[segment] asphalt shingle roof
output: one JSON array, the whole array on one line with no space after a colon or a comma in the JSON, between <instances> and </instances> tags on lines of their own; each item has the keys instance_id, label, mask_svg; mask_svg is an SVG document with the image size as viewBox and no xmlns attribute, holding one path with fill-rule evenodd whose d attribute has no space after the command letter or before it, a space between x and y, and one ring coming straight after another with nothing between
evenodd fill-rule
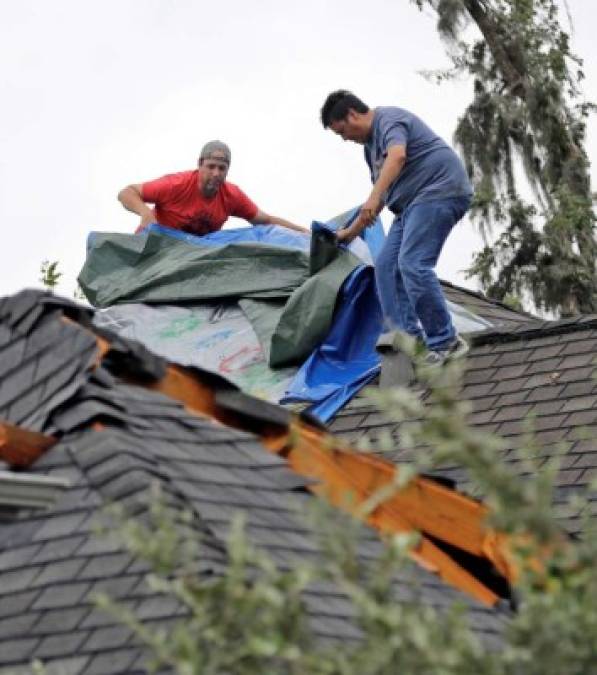
<instances>
[{"instance_id":1,"label":"asphalt shingle roof","mask_svg":"<svg viewBox=\"0 0 597 675\"><path fill-rule=\"evenodd\" d=\"M525 312L515 310L500 302L489 298L480 293L452 284L446 281L440 281L445 295L448 300L465 308L471 312L490 322L493 326L508 329L515 329L522 324L528 324L537 320L533 316Z\"/></svg>"},{"instance_id":2,"label":"asphalt shingle roof","mask_svg":"<svg viewBox=\"0 0 597 675\"><path fill-rule=\"evenodd\" d=\"M182 615L181 607L149 590L144 581L147 565L133 558L114 539L98 535L94 526L105 504L116 502L142 514L150 486L157 481L171 502L196 514L192 524L203 542L199 573L217 575L227 561L225 542L235 512L245 514L249 542L267 552L280 567L288 566L317 554L317 545L301 514L313 498L306 490L306 481L290 470L283 459L264 450L257 437L191 414L183 406L167 396L121 381L118 369L146 368L148 376L161 364L141 349L122 340L117 357L105 359L106 367L90 368L97 358L97 343L82 327L62 320L66 312L84 322L87 314L69 304L63 307L50 296L30 292L0 302L0 358L5 363L1 388L0 418L17 425L28 421L35 430L57 435L61 440L29 469L36 473L69 478L71 485L49 511L23 512L16 521L0 522L0 669L23 667L33 658L43 658L55 671L82 675L144 672L142 650L130 632L92 604L93 592L105 591L136 611L147 624L165 626ZM506 616L501 611L488 609L442 583L438 578L416 567L395 580L396 598L412 596L413 579L419 588L421 601L440 608L457 600L467 605L473 627L490 642L497 640ZM320 638L348 641L358 635L349 603L338 589L328 584L320 584L304 595L314 631ZM362 559L373 559L382 545L373 532L364 528L360 549Z\"/></svg>"},{"instance_id":3,"label":"asphalt shingle roof","mask_svg":"<svg viewBox=\"0 0 597 675\"><path fill-rule=\"evenodd\" d=\"M597 472L597 316L558 321L523 323L514 329L492 330L471 336L471 350L465 360L465 371L461 396L471 402L472 410L469 420L476 428L501 436L507 443L505 458L515 471L522 473L520 457L518 453L530 415L539 448L539 459L542 464L564 444L565 452L557 479L556 502L563 504L570 493L587 487ZM382 433L390 433L394 439L396 447L400 447L400 426L391 423L361 395L346 406L329 425L333 431L353 442L366 437L374 444ZM458 487L467 490L467 475L459 467L446 467L441 474L458 482ZM399 449L394 453L383 453L397 462L409 462L409 454ZM563 517L563 523L570 532L577 531L576 517Z\"/></svg>"}]
</instances>

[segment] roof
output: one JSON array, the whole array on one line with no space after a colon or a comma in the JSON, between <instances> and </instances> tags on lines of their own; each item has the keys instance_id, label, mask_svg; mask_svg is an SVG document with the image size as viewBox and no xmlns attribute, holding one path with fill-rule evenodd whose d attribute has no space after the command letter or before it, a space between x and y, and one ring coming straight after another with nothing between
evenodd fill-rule
<instances>
[{"instance_id":1,"label":"roof","mask_svg":"<svg viewBox=\"0 0 597 675\"><path fill-rule=\"evenodd\" d=\"M597 315L557 321L536 321L520 323L515 327L488 330L469 336L471 349L465 360L465 370L461 397L471 401L470 423L478 429L497 434L506 441L505 460L523 477L522 465L517 451L523 440L527 416L532 416L538 447L539 462L543 463L557 452L564 442L561 468L557 477L556 501L563 505L570 494L585 488L597 474L597 342ZM361 394L349 403L329 425L332 430L351 442L366 437L374 444L382 433L390 432L400 449L400 426L392 423ZM442 468L442 474L456 481L460 488L466 491L469 485L469 478L460 467L448 466ZM578 528L577 515L562 511L562 523L572 533ZM406 451L398 451L383 455L401 463L408 462L410 458ZM593 503L597 514L597 502Z\"/></svg>"},{"instance_id":2,"label":"roof","mask_svg":"<svg viewBox=\"0 0 597 675\"><path fill-rule=\"evenodd\" d=\"M498 301L492 299L478 292L442 280L441 283L446 299L466 309L489 322L493 326L508 329L516 329L519 325L531 323L539 320L531 314L514 309Z\"/></svg>"},{"instance_id":3,"label":"roof","mask_svg":"<svg viewBox=\"0 0 597 675\"><path fill-rule=\"evenodd\" d=\"M226 414L247 420L246 431L194 413L177 398L176 370L135 343L91 330L91 311L46 294L27 292L0 301L0 420L26 428L31 436L21 438L22 462L33 474L69 480L70 484L47 511L24 510L17 519L0 522L0 667L13 668L40 657L58 671L80 674L144 672L144 654L129 630L92 606L91 595L100 589L133 608L146 624L167 626L181 616L182 609L173 601L156 595L143 582L147 567L109 538L100 537L93 527L104 505L115 501L140 514L146 506L144 496L156 480L171 500L196 514L193 523L203 542L200 574L216 575L226 563L225 540L235 511L245 513L249 541L267 552L280 567L314 556L318 548L300 513L312 498L310 480L296 472L282 456L265 450L263 439L252 427L281 429L289 413L240 395L215 376L221 397L227 398ZM443 583L439 577L414 567L412 577L396 576L396 599L410 596L413 577L420 587L420 601L440 608L457 600L466 604L474 628L490 642L497 641L506 616L499 608L490 609ZM313 630L320 638L347 641L358 637L348 601L337 588L323 584L305 595ZM364 529L359 551L363 559L372 559L382 545L372 530ZM207 408L218 404L198 384L193 396L204 397ZM153 383L159 381L168 384L158 391ZM12 448L10 456L19 459L18 448Z\"/></svg>"}]
</instances>

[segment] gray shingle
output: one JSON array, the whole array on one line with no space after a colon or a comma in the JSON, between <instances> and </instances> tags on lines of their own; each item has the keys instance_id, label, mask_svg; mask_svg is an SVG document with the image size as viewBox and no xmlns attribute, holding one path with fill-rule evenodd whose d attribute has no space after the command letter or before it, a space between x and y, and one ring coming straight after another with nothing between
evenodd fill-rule
<instances>
[{"instance_id":1,"label":"gray shingle","mask_svg":"<svg viewBox=\"0 0 597 675\"><path fill-rule=\"evenodd\" d=\"M582 427L597 424L597 412L596 408L591 410L584 410L575 412L569 415L566 419L566 425L572 427Z\"/></svg>"},{"instance_id":2,"label":"gray shingle","mask_svg":"<svg viewBox=\"0 0 597 675\"><path fill-rule=\"evenodd\" d=\"M132 630L124 625L120 625L98 628L93 631L83 646L84 651L96 652L98 651L102 652L108 650L121 647L128 642L132 634Z\"/></svg>"},{"instance_id":3,"label":"gray shingle","mask_svg":"<svg viewBox=\"0 0 597 675\"><path fill-rule=\"evenodd\" d=\"M35 579L32 585L37 587L70 580L76 578L78 573L85 564L85 560L79 559L69 559L47 563L41 570L39 574Z\"/></svg>"},{"instance_id":4,"label":"gray shingle","mask_svg":"<svg viewBox=\"0 0 597 675\"><path fill-rule=\"evenodd\" d=\"M75 630L91 610L86 606L79 606L67 609L61 608L62 609L51 610L38 614L39 620L33 627L33 634L37 635L55 632L67 632Z\"/></svg>"},{"instance_id":5,"label":"gray shingle","mask_svg":"<svg viewBox=\"0 0 597 675\"><path fill-rule=\"evenodd\" d=\"M11 616L14 616L27 611L32 605L35 599L39 595L39 591L25 591L27 592L4 594L0 596L0 618ZM0 581L3 587L4 581L4 575L1 576Z\"/></svg>"},{"instance_id":6,"label":"gray shingle","mask_svg":"<svg viewBox=\"0 0 597 675\"><path fill-rule=\"evenodd\" d=\"M44 659L56 657L66 657L71 656L76 653L79 648L87 638L88 633L76 631L54 635L46 636L35 649L35 656L40 659Z\"/></svg>"},{"instance_id":7,"label":"gray shingle","mask_svg":"<svg viewBox=\"0 0 597 675\"><path fill-rule=\"evenodd\" d=\"M531 407L529 413L536 416L543 415L550 415L555 414L559 412L564 412L564 408L565 402L560 400L555 400L543 401L535 404Z\"/></svg>"},{"instance_id":8,"label":"gray shingle","mask_svg":"<svg viewBox=\"0 0 597 675\"><path fill-rule=\"evenodd\" d=\"M35 541L40 541L58 538L64 536L71 535L76 529L88 516L88 511L82 511L48 518L45 524L39 529L34 537Z\"/></svg>"},{"instance_id":9,"label":"gray shingle","mask_svg":"<svg viewBox=\"0 0 597 675\"><path fill-rule=\"evenodd\" d=\"M133 588L139 583L140 575L130 575L126 576L116 575L112 577L95 581L91 587L88 596L90 599L96 594L100 594L104 593L109 595L112 599L119 599L130 595Z\"/></svg>"},{"instance_id":10,"label":"gray shingle","mask_svg":"<svg viewBox=\"0 0 597 675\"><path fill-rule=\"evenodd\" d=\"M119 552L119 553L97 556L89 560L78 576L80 579L97 578L106 578L115 577L121 574L132 562L132 556L127 553Z\"/></svg>"},{"instance_id":11,"label":"gray shingle","mask_svg":"<svg viewBox=\"0 0 597 675\"><path fill-rule=\"evenodd\" d=\"M89 661L89 657L85 656L81 656L77 657L70 657L48 660L44 663L45 673L47 675L80 675L84 670L86 665Z\"/></svg>"},{"instance_id":12,"label":"gray shingle","mask_svg":"<svg viewBox=\"0 0 597 675\"><path fill-rule=\"evenodd\" d=\"M175 598L166 596L154 596L141 602L137 609L136 614L140 619L154 619L176 615L181 613L181 605Z\"/></svg>"},{"instance_id":13,"label":"gray shingle","mask_svg":"<svg viewBox=\"0 0 597 675\"><path fill-rule=\"evenodd\" d=\"M34 609L49 609L61 607L69 607L78 603L88 591L90 587L90 583L73 583L71 584L59 584L45 589L38 597L33 606Z\"/></svg>"},{"instance_id":14,"label":"gray shingle","mask_svg":"<svg viewBox=\"0 0 597 675\"><path fill-rule=\"evenodd\" d=\"M49 541L38 547L38 551L32 559L33 564L50 562L70 557L85 540L84 535L65 537Z\"/></svg>"},{"instance_id":15,"label":"gray shingle","mask_svg":"<svg viewBox=\"0 0 597 675\"><path fill-rule=\"evenodd\" d=\"M116 625L118 622L116 618L110 613L101 609L94 607L87 616L80 626L82 629L102 627ZM128 610L135 611L139 603L134 600L119 600L119 604Z\"/></svg>"},{"instance_id":16,"label":"gray shingle","mask_svg":"<svg viewBox=\"0 0 597 675\"><path fill-rule=\"evenodd\" d=\"M130 666L139 656L139 650L134 648L129 648L103 652L93 657L84 671L85 675L130 675Z\"/></svg>"},{"instance_id":17,"label":"gray shingle","mask_svg":"<svg viewBox=\"0 0 597 675\"><path fill-rule=\"evenodd\" d=\"M21 639L13 639L1 642L0 657L0 664L5 665L12 663L21 663L25 661L29 661L31 655L40 641L36 638L23 638Z\"/></svg>"},{"instance_id":18,"label":"gray shingle","mask_svg":"<svg viewBox=\"0 0 597 675\"><path fill-rule=\"evenodd\" d=\"M30 635L32 626L36 623L40 616L39 612L34 612L32 613L25 613L5 619L0 619L0 653L2 650L2 641L14 637L23 637L23 635Z\"/></svg>"},{"instance_id":19,"label":"gray shingle","mask_svg":"<svg viewBox=\"0 0 597 675\"><path fill-rule=\"evenodd\" d=\"M597 410L597 394L590 396L575 397L563 402L562 412L586 410Z\"/></svg>"},{"instance_id":20,"label":"gray shingle","mask_svg":"<svg viewBox=\"0 0 597 675\"><path fill-rule=\"evenodd\" d=\"M4 551L0 553L0 572L15 568L16 567L21 568L32 560L40 549L41 545L40 544L27 546L17 547Z\"/></svg>"},{"instance_id":21,"label":"gray shingle","mask_svg":"<svg viewBox=\"0 0 597 675\"><path fill-rule=\"evenodd\" d=\"M34 566L26 569L16 569L2 574L0 582L0 602L3 602L3 596L31 587L32 582L42 569Z\"/></svg>"}]
</instances>

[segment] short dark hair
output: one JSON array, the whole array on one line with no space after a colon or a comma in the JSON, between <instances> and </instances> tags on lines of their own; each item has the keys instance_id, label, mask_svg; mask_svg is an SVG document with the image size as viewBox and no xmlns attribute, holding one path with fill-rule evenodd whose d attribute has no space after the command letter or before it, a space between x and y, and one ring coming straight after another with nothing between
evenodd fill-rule
<instances>
[{"instance_id":1,"label":"short dark hair","mask_svg":"<svg viewBox=\"0 0 597 675\"><path fill-rule=\"evenodd\" d=\"M342 120L346 118L350 109L352 109L359 113L365 113L369 111L369 107L360 99L351 92L347 90L337 90L328 95L321 109L321 120L323 127L327 129L332 122Z\"/></svg>"}]
</instances>

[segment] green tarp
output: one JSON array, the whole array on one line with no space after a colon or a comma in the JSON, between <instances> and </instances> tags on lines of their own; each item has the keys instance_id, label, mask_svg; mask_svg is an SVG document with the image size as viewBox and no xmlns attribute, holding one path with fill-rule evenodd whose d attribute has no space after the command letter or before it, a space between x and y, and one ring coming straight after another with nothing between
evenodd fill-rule
<instances>
[{"instance_id":1,"label":"green tarp","mask_svg":"<svg viewBox=\"0 0 597 675\"><path fill-rule=\"evenodd\" d=\"M146 235L96 234L85 264L79 276L79 282L91 304L101 308L122 303L165 303L174 304L236 298L256 332L271 366L278 367L303 361L325 337L330 329L337 295L342 283L361 261L348 251L338 249L334 242L322 237L313 237L311 254L290 248L258 243L232 243L217 247L192 244L153 232Z\"/></svg>"}]
</instances>

